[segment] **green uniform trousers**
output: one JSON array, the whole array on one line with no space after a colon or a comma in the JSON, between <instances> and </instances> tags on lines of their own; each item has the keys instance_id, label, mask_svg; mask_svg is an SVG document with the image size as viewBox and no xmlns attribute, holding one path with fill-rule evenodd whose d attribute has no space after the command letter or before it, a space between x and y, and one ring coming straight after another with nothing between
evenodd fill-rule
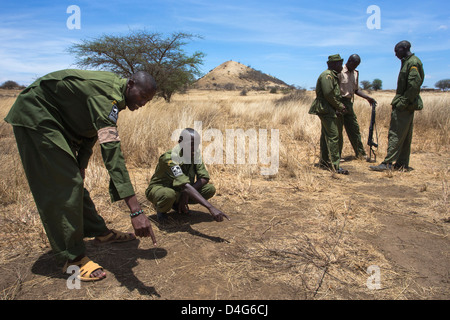
<instances>
[{"instance_id":1,"label":"green uniform trousers","mask_svg":"<svg viewBox=\"0 0 450 320\"><path fill-rule=\"evenodd\" d=\"M391 114L391 118L388 136L388 143L387 154L383 162L384 163L395 163L400 166L409 167L410 154L413 131L414 111L403 110L393 107Z\"/></svg>"},{"instance_id":2,"label":"green uniform trousers","mask_svg":"<svg viewBox=\"0 0 450 320\"><path fill-rule=\"evenodd\" d=\"M164 213L169 212L172 208L174 204L178 202L180 197L181 193L171 188L162 186L155 186L150 189L146 189L146 195L147 199L155 205L157 212ZM214 185L208 183L202 187L199 191L203 198L207 200L213 197L216 191ZM189 200L189 204L196 204L196 202L192 200Z\"/></svg>"},{"instance_id":3,"label":"green uniform trousers","mask_svg":"<svg viewBox=\"0 0 450 320\"><path fill-rule=\"evenodd\" d=\"M320 164L328 167L333 169L339 169L340 157L340 150L342 149L343 141L342 133L343 125L342 116L338 116L337 118L319 116L321 123L320 152Z\"/></svg>"},{"instance_id":4,"label":"green uniform trousers","mask_svg":"<svg viewBox=\"0 0 450 320\"><path fill-rule=\"evenodd\" d=\"M366 154L361 138L360 130L356 115L353 108L353 103L351 99L343 98L343 103L348 111L342 117L343 122L343 126L347 134L349 140L355 153L356 157L367 155ZM342 154L342 146L340 150Z\"/></svg>"},{"instance_id":5,"label":"green uniform trousers","mask_svg":"<svg viewBox=\"0 0 450 320\"><path fill-rule=\"evenodd\" d=\"M58 261L72 260L78 256L85 253L84 237L93 237L103 234L108 230L102 217L98 215L94 204L88 192L83 185L83 180L76 160L38 131L18 126L13 126L19 152L32 195L54 254Z\"/></svg>"}]
</instances>

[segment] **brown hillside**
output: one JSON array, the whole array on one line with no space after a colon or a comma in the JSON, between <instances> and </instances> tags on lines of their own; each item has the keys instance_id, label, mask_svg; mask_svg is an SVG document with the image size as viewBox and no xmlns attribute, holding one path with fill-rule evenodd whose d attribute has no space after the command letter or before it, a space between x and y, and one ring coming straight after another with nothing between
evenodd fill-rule
<instances>
[{"instance_id":1,"label":"brown hillside","mask_svg":"<svg viewBox=\"0 0 450 320\"><path fill-rule=\"evenodd\" d=\"M262 88L266 89L272 87L290 87L286 83L272 76L268 75L235 61L231 61L231 60L223 63L198 80L194 85L194 88L199 89L223 89L227 90L244 89L253 89Z\"/></svg>"}]
</instances>

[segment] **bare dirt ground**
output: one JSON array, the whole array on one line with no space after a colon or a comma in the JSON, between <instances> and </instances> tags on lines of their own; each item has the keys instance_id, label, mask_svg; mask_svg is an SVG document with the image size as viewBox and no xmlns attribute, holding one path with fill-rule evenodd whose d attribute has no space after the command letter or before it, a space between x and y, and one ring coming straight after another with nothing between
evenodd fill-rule
<instances>
[{"instance_id":1,"label":"bare dirt ground","mask_svg":"<svg viewBox=\"0 0 450 320\"><path fill-rule=\"evenodd\" d=\"M81 289L68 289L66 281L68 277L54 261L44 235L34 236L34 250L21 252L11 250L0 263L0 290L2 299L90 299L221 300L372 299L450 299L450 250L448 208L448 188L441 172L448 172L450 162L447 154L417 153L411 155L413 171L384 173L368 171L368 162L348 159L341 165L351 172L348 176L335 175L322 169L311 167L297 177L257 178L238 184L235 177L211 177L219 192L211 202L231 217L231 221L216 223L202 206L193 205L189 216L173 213L169 223L162 225L156 222L155 212L143 196L149 174L147 170L131 169L141 200L152 222L159 243L155 248L149 239L140 239L133 242L96 247L87 239L88 256L106 269L109 277L99 282L81 284ZM131 230L127 209L120 203L111 207L120 213L115 219L106 221L110 226L123 231ZM370 275L366 272L369 266L377 266L379 270L380 289L370 289L367 284ZM105 196L94 195L94 202L98 203L100 212L106 207L100 203ZM312 181L309 185L304 183L308 178Z\"/></svg>"}]
</instances>

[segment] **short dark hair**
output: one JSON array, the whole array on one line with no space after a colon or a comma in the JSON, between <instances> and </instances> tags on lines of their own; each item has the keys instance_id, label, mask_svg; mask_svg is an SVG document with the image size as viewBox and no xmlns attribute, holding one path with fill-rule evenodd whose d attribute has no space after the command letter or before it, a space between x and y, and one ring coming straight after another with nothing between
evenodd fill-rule
<instances>
[{"instance_id":1,"label":"short dark hair","mask_svg":"<svg viewBox=\"0 0 450 320\"><path fill-rule=\"evenodd\" d=\"M398 42L395 47L396 48L400 47L405 48L405 49L410 50L411 46L411 43L409 41L405 40Z\"/></svg>"},{"instance_id":2,"label":"short dark hair","mask_svg":"<svg viewBox=\"0 0 450 320\"><path fill-rule=\"evenodd\" d=\"M361 59L359 55L357 54L353 54L349 57L348 61L356 61L361 62Z\"/></svg>"},{"instance_id":3,"label":"short dark hair","mask_svg":"<svg viewBox=\"0 0 450 320\"><path fill-rule=\"evenodd\" d=\"M157 84L154 78L148 73L144 71L137 71L136 73L132 74L130 78L135 82L135 84L142 88L150 90L156 90L157 88Z\"/></svg>"},{"instance_id":4,"label":"short dark hair","mask_svg":"<svg viewBox=\"0 0 450 320\"><path fill-rule=\"evenodd\" d=\"M199 138L200 138L200 134L199 136L198 132L191 128L185 128L185 130L184 128L180 134L179 139L179 143L184 140L184 137L186 137L190 136L190 140L193 142L196 136Z\"/></svg>"}]
</instances>

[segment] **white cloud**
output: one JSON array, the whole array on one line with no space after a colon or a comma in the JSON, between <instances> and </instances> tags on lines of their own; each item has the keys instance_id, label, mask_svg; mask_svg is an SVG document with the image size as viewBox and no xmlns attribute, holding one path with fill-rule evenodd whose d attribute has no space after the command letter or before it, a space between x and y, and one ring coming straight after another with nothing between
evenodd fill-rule
<instances>
[{"instance_id":1,"label":"white cloud","mask_svg":"<svg viewBox=\"0 0 450 320\"><path fill-rule=\"evenodd\" d=\"M25 30L18 28L0 28L0 42L2 45L0 48L0 82L8 80L13 80L22 84L30 84L32 80L47 73L60 69L69 68L73 59L65 50L73 40L69 38L59 37L49 37L47 33L42 33L37 30Z\"/></svg>"}]
</instances>

